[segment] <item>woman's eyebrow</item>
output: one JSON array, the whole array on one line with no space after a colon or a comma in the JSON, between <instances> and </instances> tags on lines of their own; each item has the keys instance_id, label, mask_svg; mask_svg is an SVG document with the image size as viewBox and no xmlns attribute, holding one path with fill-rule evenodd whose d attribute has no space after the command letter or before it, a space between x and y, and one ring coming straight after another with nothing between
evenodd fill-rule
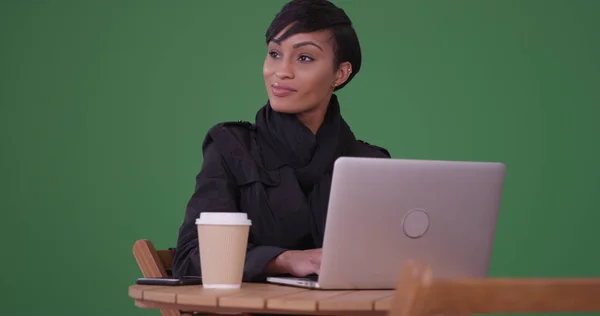
<instances>
[{"instance_id":1,"label":"woman's eyebrow","mask_svg":"<svg viewBox=\"0 0 600 316\"><path fill-rule=\"evenodd\" d=\"M305 42L300 42L293 45L293 48L296 49L300 47L309 45L317 47L319 50L323 51L323 50L320 46L315 43L311 41L303 41ZM280 46L281 46L281 41L279 40L273 39L272 42L277 45Z\"/></svg>"},{"instance_id":2,"label":"woman's eyebrow","mask_svg":"<svg viewBox=\"0 0 600 316\"><path fill-rule=\"evenodd\" d=\"M311 45L316 47L322 51L324 50L320 47L320 46L315 43L311 41L304 41L306 42L302 42L294 44L293 46L295 49L304 46Z\"/></svg>"}]
</instances>

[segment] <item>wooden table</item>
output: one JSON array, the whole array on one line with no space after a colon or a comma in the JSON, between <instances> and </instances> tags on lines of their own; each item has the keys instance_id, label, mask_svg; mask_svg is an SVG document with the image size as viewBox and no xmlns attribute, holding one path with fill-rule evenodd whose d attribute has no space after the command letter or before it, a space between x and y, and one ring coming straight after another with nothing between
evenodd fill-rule
<instances>
[{"instance_id":1,"label":"wooden table","mask_svg":"<svg viewBox=\"0 0 600 316\"><path fill-rule=\"evenodd\" d=\"M231 290L213 289L204 289L201 285L177 286L133 285L129 287L129 296L134 299L136 306L143 308L162 309L174 309L193 312L218 313L257 313L280 314L325 315L381 315L386 314L390 307L394 290L383 291L379 290L340 291L311 290L270 284L254 283L244 283L240 289Z\"/></svg>"}]
</instances>

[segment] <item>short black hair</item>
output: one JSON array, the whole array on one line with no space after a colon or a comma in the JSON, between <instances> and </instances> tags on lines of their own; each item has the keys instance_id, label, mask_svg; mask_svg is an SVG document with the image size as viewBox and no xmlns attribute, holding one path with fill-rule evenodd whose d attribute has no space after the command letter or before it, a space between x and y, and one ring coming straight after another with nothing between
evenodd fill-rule
<instances>
[{"instance_id":1,"label":"short black hair","mask_svg":"<svg viewBox=\"0 0 600 316\"><path fill-rule=\"evenodd\" d=\"M277 40L283 40L290 36L299 33L308 33L323 30L330 30L333 36L334 63L335 71L341 62L349 62L352 66L352 72L347 80L342 84L334 89L339 90L349 83L352 79L360 70L362 56L359 41L350 19L343 10L327 0L292 0L283 6L281 10L275 17L266 32L266 43L271 42L278 33L291 24L294 24Z\"/></svg>"}]
</instances>

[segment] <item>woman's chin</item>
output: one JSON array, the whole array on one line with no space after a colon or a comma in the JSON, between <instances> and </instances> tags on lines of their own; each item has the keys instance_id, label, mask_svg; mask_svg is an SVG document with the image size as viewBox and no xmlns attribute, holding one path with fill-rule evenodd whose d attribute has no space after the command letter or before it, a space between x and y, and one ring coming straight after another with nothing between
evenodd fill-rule
<instances>
[{"instance_id":1,"label":"woman's chin","mask_svg":"<svg viewBox=\"0 0 600 316\"><path fill-rule=\"evenodd\" d=\"M284 103L286 102L281 102L272 100L270 103L272 109L277 112L287 114L295 114L303 112L303 109L299 108L296 106L291 105Z\"/></svg>"}]
</instances>

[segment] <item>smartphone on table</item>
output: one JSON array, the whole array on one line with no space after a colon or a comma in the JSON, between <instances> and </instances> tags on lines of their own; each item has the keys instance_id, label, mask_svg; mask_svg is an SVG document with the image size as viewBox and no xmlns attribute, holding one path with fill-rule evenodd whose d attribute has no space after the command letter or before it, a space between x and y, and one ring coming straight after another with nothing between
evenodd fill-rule
<instances>
[{"instance_id":1,"label":"smartphone on table","mask_svg":"<svg viewBox=\"0 0 600 316\"><path fill-rule=\"evenodd\" d=\"M136 280L136 284L143 285L166 285L170 286L191 285L197 285L202 284L202 278L198 276L186 276L179 278L167 277L145 278L139 278Z\"/></svg>"}]
</instances>

